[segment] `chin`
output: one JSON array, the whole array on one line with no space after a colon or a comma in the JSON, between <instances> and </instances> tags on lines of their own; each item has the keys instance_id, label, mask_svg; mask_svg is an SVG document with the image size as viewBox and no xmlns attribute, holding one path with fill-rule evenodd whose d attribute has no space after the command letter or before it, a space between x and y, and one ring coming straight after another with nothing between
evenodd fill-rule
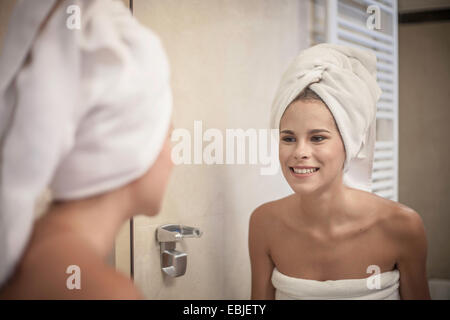
<instances>
[{"instance_id":1,"label":"chin","mask_svg":"<svg viewBox=\"0 0 450 320\"><path fill-rule=\"evenodd\" d=\"M317 181L306 182L306 181L300 183L296 181L289 180L287 181L291 188L296 194L303 195L314 194L318 192L320 192L324 189L324 185L322 183L318 183Z\"/></svg>"},{"instance_id":2,"label":"chin","mask_svg":"<svg viewBox=\"0 0 450 320\"><path fill-rule=\"evenodd\" d=\"M161 206L159 204L158 206L153 208L154 209L147 211L150 213L147 215L151 216L155 216L159 214L161 210Z\"/></svg>"},{"instance_id":3,"label":"chin","mask_svg":"<svg viewBox=\"0 0 450 320\"><path fill-rule=\"evenodd\" d=\"M142 209L139 214L142 214L149 217L155 216L159 214L161 210L162 206L162 204L160 203L154 204L156 203L145 203L142 207Z\"/></svg>"},{"instance_id":4,"label":"chin","mask_svg":"<svg viewBox=\"0 0 450 320\"><path fill-rule=\"evenodd\" d=\"M295 180L290 177L285 175L285 179L286 181L294 192L298 194L306 194L311 193L318 189L316 184L317 183L304 181L300 182Z\"/></svg>"},{"instance_id":5,"label":"chin","mask_svg":"<svg viewBox=\"0 0 450 320\"><path fill-rule=\"evenodd\" d=\"M318 191L319 188L317 188L313 186L307 186L291 185L292 190L297 194L302 195L312 194Z\"/></svg>"}]
</instances>

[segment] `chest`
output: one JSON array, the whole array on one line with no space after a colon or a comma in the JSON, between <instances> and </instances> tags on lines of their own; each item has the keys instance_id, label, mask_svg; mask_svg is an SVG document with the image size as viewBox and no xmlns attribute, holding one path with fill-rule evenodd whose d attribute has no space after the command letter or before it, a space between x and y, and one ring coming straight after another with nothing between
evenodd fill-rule
<instances>
[{"instance_id":1,"label":"chest","mask_svg":"<svg viewBox=\"0 0 450 320\"><path fill-rule=\"evenodd\" d=\"M335 236L318 236L311 232L297 232L286 228L270 235L271 239L270 252L272 260L279 271L287 275L298 278L318 280L357 279L369 277L375 269L381 272L390 271L395 267L396 259L395 246L390 240L375 228L360 228L356 227L345 231Z\"/></svg>"}]
</instances>

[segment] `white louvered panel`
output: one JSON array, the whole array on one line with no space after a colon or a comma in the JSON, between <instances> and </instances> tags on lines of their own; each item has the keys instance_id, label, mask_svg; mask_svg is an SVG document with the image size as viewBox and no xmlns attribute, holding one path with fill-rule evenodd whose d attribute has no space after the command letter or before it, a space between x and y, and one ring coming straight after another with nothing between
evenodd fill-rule
<instances>
[{"instance_id":1,"label":"white louvered panel","mask_svg":"<svg viewBox=\"0 0 450 320\"><path fill-rule=\"evenodd\" d=\"M377 118L379 119L388 120L392 121L394 117L394 115L390 112L380 111L378 112L377 113Z\"/></svg>"},{"instance_id":2,"label":"white louvered panel","mask_svg":"<svg viewBox=\"0 0 450 320\"><path fill-rule=\"evenodd\" d=\"M380 97L380 100L389 101L393 101L394 97L394 95L392 93L383 91Z\"/></svg>"},{"instance_id":3,"label":"white louvered panel","mask_svg":"<svg viewBox=\"0 0 450 320\"><path fill-rule=\"evenodd\" d=\"M377 75L377 79L378 81L382 81L386 82L393 83L393 75L391 74L382 73L378 73Z\"/></svg>"},{"instance_id":4,"label":"white louvered panel","mask_svg":"<svg viewBox=\"0 0 450 320\"><path fill-rule=\"evenodd\" d=\"M339 25L345 27L349 29L355 30L363 34L385 42L389 44L393 44L393 40L392 37L366 28L367 27L361 25L342 18L340 17L339 16L337 20ZM392 49L388 46L385 47L390 50Z\"/></svg>"},{"instance_id":5,"label":"white louvered panel","mask_svg":"<svg viewBox=\"0 0 450 320\"><path fill-rule=\"evenodd\" d=\"M393 141L376 141L375 146L375 151L387 149L391 149L394 148L394 144Z\"/></svg>"},{"instance_id":6,"label":"white louvered panel","mask_svg":"<svg viewBox=\"0 0 450 320\"><path fill-rule=\"evenodd\" d=\"M390 45L387 45L377 40L368 38L363 35L347 31L348 30L342 29L338 29L338 36L342 39L356 43L358 43L364 46L374 48L389 54L392 54L392 49ZM354 29L353 31L358 31L359 27L358 29ZM388 57L385 59L389 59Z\"/></svg>"},{"instance_id":7,"label":"white louvered panel","mask_svg":"<svg viewBox=\"0 0 450 320\"><path fill-rule=\"evenodd\" d=\"M375 181L373 182L372 187L374 191L375 192L377 192L379 190L393 189L393 183L392 179L385 179L387 180Z\"/></svg>"},{"instance_id":8,"label":"white louvered panel","mask_svg":"<svg viewBox=\"0 0 450 320\"><path fill-rule=\"evenodd\" d=\"M392 176L394 172L391 170L382 170L380 171L374 171L373 174L373 180L380 180L392 178Z\"/></svg>"},{"instance_id":9,"label":"white louvered panel","mask_svg":"<svg viewBox=\"0 0 450 320\"><path fill-rule=\"evenodd\" d=\"M363 3L367 5L376 5L380 7L380 8L388 13L392 14L395 12L396 15L396 9L394 12L393 3L397 1L383 1L365 0L354 0L357 2Z\"/></svg>"},{"instance_id":10,"label":"white louvered panel","mask_svg":"<svg viewBox=\"0 0 450 320\"><path fill-rule=\"evenodd\" d=\"M385 62L392 63L394 61L392 56L389 54L382 52L374 51L376 52L374 52L376 56L378 61L381 62Z\"/></svg>"},{"instance_id":11,"label":"white louvered panel","mask_svg":"<svg viewBox=\"0 0 450 320\"><path fill-rule=\"evenodd\" d=\"M393 60L386 54L382 52L374 52L377 58L377 60L381 62L381 65L377 66L377 69L384 72L392 73L392 72L391 68L387 66L388 65L382 63L382 61L392 62ZM352 47L362 47L360 46L359 46L353 42L343 37L339 37L336 41L336 43L341 44ZM365 46L364 46L364 48L369 48Z\"/></svg>"},{"instance_id":12,"label":"white louvered panel","mask_svg":"<svg viewBox=\"0 0 450 320\"><path fill-rule=\"evenodd\" d=\"M336 41L336 43L340 43L351 47L356 47L371 48L370 42L369 41L365 41L365 43L361 43L359 44L354 42L347 38L343 37L339 37ZM374 51L375 56L376 56L378 61L382 63L391 63L391 65L394 61L392 57L388 54L384 52L380 51Z\"/></svg>"},{"instance_id":13,"label":"white louvered panel","mask_svg":"<svg viewBox=\"0 0 450 320\"><path fill-rule=\"evenodd\" d=\"M378 111L377 116L382 112L386 112L393 116L393 108L391 103L387 103L382 101L380 101L377 103Z\"/></svg>"},{"instance_id":14,"label":"white louvered panel","mask_svg":"<svg viewBox=\"0 0 450 320\"><path fill-rule=\"evenodd\" d=\"M373 167L374 170L393 169L394 167L394 162L391 160L385 160L387 161L382 161L374 162Z\"/></svg>"},{"instance_id":15,"label":"white louvered panel","mask_svg":"<svg viewBox=\"0 0 450 320\"><path fill-rule=\"evenodd\" d=\"M378 58L377 65L377 70L383 72L391 74L393 73L393 69L392 71L393 66L391 64L383 62L379 57L376 58Z\"/></svg>"},{"instance_id":16,"label":"white louvered panel","mask_svg":"<svg viewBox=\"0 0 450 320\"><path fill-rule=\"evenodd\" d=\"M391 141L377 141L375 147L374 161L374 165L372 179L373 179L372 186L372 191L378 195L392 200L395 190L396 179L394 179L395 175L394 167L395 167L394 161L395 153L394 155L395 144Z\"/></svg>"},{"instance_id":17,"label":"white louvered panel","mask_svg":"<svg viewBox=\"0 0 450 320\"><path fill-rule=\"evenodd\" d=\"M338 4L338 9L341 11L345 11L349 13L349 15L352 15L357 20L361 20L365 18L366 17L366 13L359 9L354 6L344 3L346 2L339 1ZM343 20L338 17L338 20ZM348 21L346 20L345 20L343 21Z\"/></svg>"},{"instance_id":18,"label":"white louvered panel","mask_svg":"<svg viewBox=\"0 0 450 320\"><path fill-rule=\"evenodd\" d=\"M393 151L391 150L382 150L378 151L375 151L375 160L387 159L392 160L393 158Z\"/></svg>"},{"instance_id":19,"label":"white louvered panel","mask_svg":"<svg viewBox=\"0 0 450 320\"><path fill-rule=\"evenodd\" d=\"M377 104L377 138L384 141L377 141L376 146L373 170L373 192L381 196L394 200L398 200L398 75L397 0L312 0L313 10L317 13L323 12L322 18L326 21L326 26L322 27L326 34L321 33L321 38L315 37L312 44L323 42L323 38L328 42L366 49L371 49L377 57L377 80L382 91L380 98ZM369 5L377 5L382 16L381 23L381 30L371 30L365 25L369 15L366 11Z\"/></svg>"},{"instance_id":20,"label":"white louvered panel","mask_svg":"<svg viewBox=\"0 0 450 320\"><path fill-rule=\"evenodd\" d=\"M390 83L381 82L380 80L379 85L380 87L383 91L388 92L392 92L392 85L388 84Z\"/></svg>"}]
</instances>

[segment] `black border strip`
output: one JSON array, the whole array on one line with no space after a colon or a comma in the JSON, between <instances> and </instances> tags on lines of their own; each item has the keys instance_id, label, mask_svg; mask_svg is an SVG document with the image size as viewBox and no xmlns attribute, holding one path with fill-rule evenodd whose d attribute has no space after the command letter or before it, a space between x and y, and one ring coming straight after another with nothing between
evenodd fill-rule
<instances>
[{"instance_id":1,"label":"black border strip","mask_svg":"<svg viewBox=\"0 0 450 320\"><path fill-rule=\"evenodd\" d=\"M438 312L444 314L448 310L449 300L441 301L432 301L412 300L408 301L366 300L320 300L316 301L310 300L299 301L290 300L164 300L128 301L109 300L105 301L67 301L44 300L32 301L0 301L0 310L5 314L10 310L16 317L23 318L29 317L30 309L35 314L40 314L50 319L59 318L69 310L71 317L85 319L87 314L91 317L106 318L110 317L130 319L142 317L142 315L155 315L161 313L166 319L188 320L217 319L236 320L247 320L290 319L297 314L316 314L323 318L340 318L359 319L369 314L380 319L389 315L394 319L412 318L421 312ZM210 311L212 306L216 311L213 317ZM296 317L302 319L301 315Z\"/></svg>"},{"instance_id":2,"label":"black border strip","mask_svg":"<svg viewBox=\"0 0 450 320\"><path fill-rule=\"evenodd\" d=\"M431 22L446 21L450 21L450 8L446 8L444 9L431 10L423 11L407 12L403 13L399 13L398 18L398 23L422 23Z\"/></svg>"}]
</instances>

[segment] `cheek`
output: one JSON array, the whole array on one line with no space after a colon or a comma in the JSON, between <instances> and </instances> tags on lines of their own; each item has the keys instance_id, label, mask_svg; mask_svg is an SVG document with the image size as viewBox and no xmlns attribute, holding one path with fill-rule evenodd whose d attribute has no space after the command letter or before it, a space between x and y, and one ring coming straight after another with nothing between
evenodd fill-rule
<instances>
[{"instance_id":1,"label":"cheek","mask_svg":"<svg viewBox=\"0 0 450 320\"><path fill-rule=\"evenodd\" d=\"M329 164L333 167L340 168L342 166L345 159L345 151L341 142L335 142L335 143L331 143L327 145L327 148L325 148L318 150L318 156L322 159L324 163L328 163Z\"/></svg>"},{"instance_id":2,"label":"cheek","mask_svg":"<svg viewBox=\"0 0 450 320\"><path fill-rule=\"evenodd\" d=\"M279 157L280 163L283 163L287 161L291 155L292 153L292 147L285 145L281 145L280 143L279 150Z\"/></svg>"},{"instance_id":3,"label":"cheek","mask_svg":"<svg viewBox=\"0 0 450 320\"><path fill-rule=\"evenodd\" d=\"M159 211L173 167L174 165L171 159L171 146L169 141L166 142L157 159L144 178L140 187L140 196L145 203L145 207L153 214L155 214Z\"/></svg>"},{"instance_id":4,"label":"cheek","mask_svg":"<svg viewBox=\"0 0 450 320\"><path fill-rule=\"evenodd\" d=\"M156 163L155 164L155 169L156 179L161 185L160 184L161 187L165 186L168 181L169 177L174 165L171 159L171 145L170 141L166 140L166 142L163 147Z\"/></svg>"}]
</instances>

